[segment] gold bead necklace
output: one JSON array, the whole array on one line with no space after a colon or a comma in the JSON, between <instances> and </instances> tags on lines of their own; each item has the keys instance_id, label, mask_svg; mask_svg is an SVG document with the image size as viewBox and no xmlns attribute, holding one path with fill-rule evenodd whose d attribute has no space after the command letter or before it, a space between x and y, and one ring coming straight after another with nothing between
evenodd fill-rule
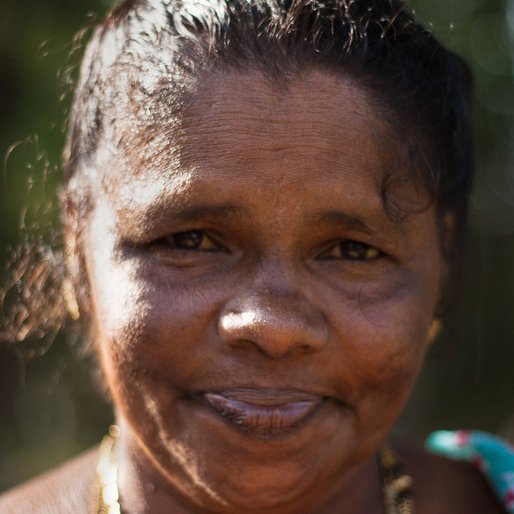
<instances>
[{"instance_id":1,"label":"gold bead necklace","mask_svg":"<svg viewBox=\"0 0 514 514\"><path fill-rule=\"evenodd\" d=\"M119 501L119 495L117 483L118 479L118 467L115 454L116 442L119 435L119 428L115 426L111 426L109 430L109 435L105 436L101 442L93 490L93 505L91 510L91 514L121 514L121 509Z\"/></svg>"},{"instance_id":2,"label":"gold bead necklace","mask_svg":"<svg viewBox=\"0 0 514 514\"><path fill-rule=\"evenodd\" d=\"M383 446L379 451L379 457L382 479L382 488L384 505L386 514L414 514L414 502L412 496L412 490L413 480L411 476L404 473L401 462L395 452L388 446Z\"/></svg>"}]
</instances>

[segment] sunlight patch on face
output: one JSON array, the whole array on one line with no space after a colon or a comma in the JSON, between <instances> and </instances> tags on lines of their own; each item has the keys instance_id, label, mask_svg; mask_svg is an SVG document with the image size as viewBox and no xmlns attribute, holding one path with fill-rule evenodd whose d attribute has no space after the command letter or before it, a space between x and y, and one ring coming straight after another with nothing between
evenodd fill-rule
<instances>
[{"instance_id":1,"label":"sunlight patch on face","mask_svg":"<svg viewBox=\"0 0 514 514\"><path fill-rule=\"evenodd\" d=\"M166 193L173 192L173 196L182 197L192 181L193 174L190 172L183 172L173 175L158 172L147 175L141 175L136 178L123 182L118 191L119 203L123 204L127 203L133 206L145 207L152 204Z\"/></svg>"},{"instance_id":2,"label":"sunlight patch on face","mask_svg":"<svg viewBox=\"0 0 514 514\"><path fill-rule=\"evenodd\" d=\"M130 234L136 238L143 237L148 234L148 222L155 214L166 210L166 206L172 206L177 209L184 208L190 202L192 186L195 174L194 170L163 172L158 170L136 176L130 175L130 179L122 179L113 189L114 193L110 195L113 202L118 220L122 224L124 232Z\"/></svg>"},{"instance_id":3,"label":"sunlight patch on face","mask_svg":"<svg viewBox=\"0 0 514 514\"><path fill-rule=\"evenodd\" d=\"M186 473L193 484L204 492L216 501L223 505L227 504L224 500L209 487L200 474L197 458L192 452L177 440L167 436L161 416L155 400L148 393L144 393L143 398L147 409L156 423L161 444L165 447L175 460Z\"/></svg>"},{"instance_id":4,"label":"sunlight patch on face","mask_svg":"<svg viewBox=\"0 0 514 514\"><path fill-rule=\"evenodd\" d=\"M143 319L147 312L148 306L144 300L144 289L136 277L137 270L128 266L120 266L116 263L114 248L116 244L116 237L112 227L112 209L106 202L98 202L89 228L90 250L90 260L89 269L93 271L92 276L92 287L96 300L97 318L101 321L98 326L107 327L107 333L114 334L122 327L135 327L138 321ZM107 262L108 272L98 276L94 272L100 270Z\"/></svg>"},{"instance_id":5,"label":"sunlight patch on face","mask_svg":"<svg viewBox=\"0 0 514 514\"><path fill-rule=\"evenodd\" d=\"M239 328L243 326L249 326L256 322L259 318L258 314L254 312L250 312L246 311L241 313L232 313L227 315L223 317L222 321L223 329L226 330L231 330Z\"/></svg>"}]
</instances>

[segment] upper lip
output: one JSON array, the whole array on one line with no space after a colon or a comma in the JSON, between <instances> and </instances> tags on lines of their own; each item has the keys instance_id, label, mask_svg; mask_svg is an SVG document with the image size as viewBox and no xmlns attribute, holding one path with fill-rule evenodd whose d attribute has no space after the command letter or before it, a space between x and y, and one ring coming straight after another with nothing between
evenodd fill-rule
<instances>
[{"instance_id":1,"label":"upper lip","mask_svg":"<svg viewBox=\"0 0 514 514\"><path fill-rule=\"evenodd\" d=\"M258 388L243 387L239 388L232 388L223 390L207 391L204 393L213 393L224 397L230 400L238 401L257 406L276 406L293 403L302 402L306 402L319 403L323 398L323 396L296 389L268 388Z\"/></svg>"}]
</instances>

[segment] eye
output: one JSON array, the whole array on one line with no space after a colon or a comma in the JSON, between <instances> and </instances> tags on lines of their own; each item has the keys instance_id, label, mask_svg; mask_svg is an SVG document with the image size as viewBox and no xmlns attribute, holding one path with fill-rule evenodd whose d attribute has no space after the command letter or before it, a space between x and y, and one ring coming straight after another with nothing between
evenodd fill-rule
<instances>
[{"instance_id":1,"label":"eye","mask_svg":"<svg viewBox=\"0 0 514 514\"><path fill-rule=\"evenodd\" d=\"M369 261L377 259L381 256L381 252L376 248L365 243L352 240L345 240L332 247L321 256L324 259L342 259L356 261Z\"/></svg>"},{"instance_id":2,"label":"eye","mask_svg":"<svg viewBox=\"0 0 514 514\"><path fill-rule=\"evenodd\" d=\"M199 230L191 230L193 231L180 232L164 238L164 242L174 249L186 251L210 252L215 251L225 251L225 248L212 239L205 231Z\"/></svg>"}]
</instances>

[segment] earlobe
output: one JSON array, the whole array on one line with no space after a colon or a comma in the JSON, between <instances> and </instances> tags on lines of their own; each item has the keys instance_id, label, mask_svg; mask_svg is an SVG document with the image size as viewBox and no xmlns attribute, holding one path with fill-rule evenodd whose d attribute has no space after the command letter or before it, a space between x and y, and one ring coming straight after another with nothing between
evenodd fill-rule
<instances>
[{"instance_id":1,"label":"earlobe","mask_svg":"<svg viewBox=\"0 0 514 514\"><path fill-rule=\"evenodd\" d=\"M434 318L429 328L427 335L427 345L430 346L434 343L438 336L440 332L442 327L442 323L440 319L441 318Z\"/></svg>"}]
</instances>

